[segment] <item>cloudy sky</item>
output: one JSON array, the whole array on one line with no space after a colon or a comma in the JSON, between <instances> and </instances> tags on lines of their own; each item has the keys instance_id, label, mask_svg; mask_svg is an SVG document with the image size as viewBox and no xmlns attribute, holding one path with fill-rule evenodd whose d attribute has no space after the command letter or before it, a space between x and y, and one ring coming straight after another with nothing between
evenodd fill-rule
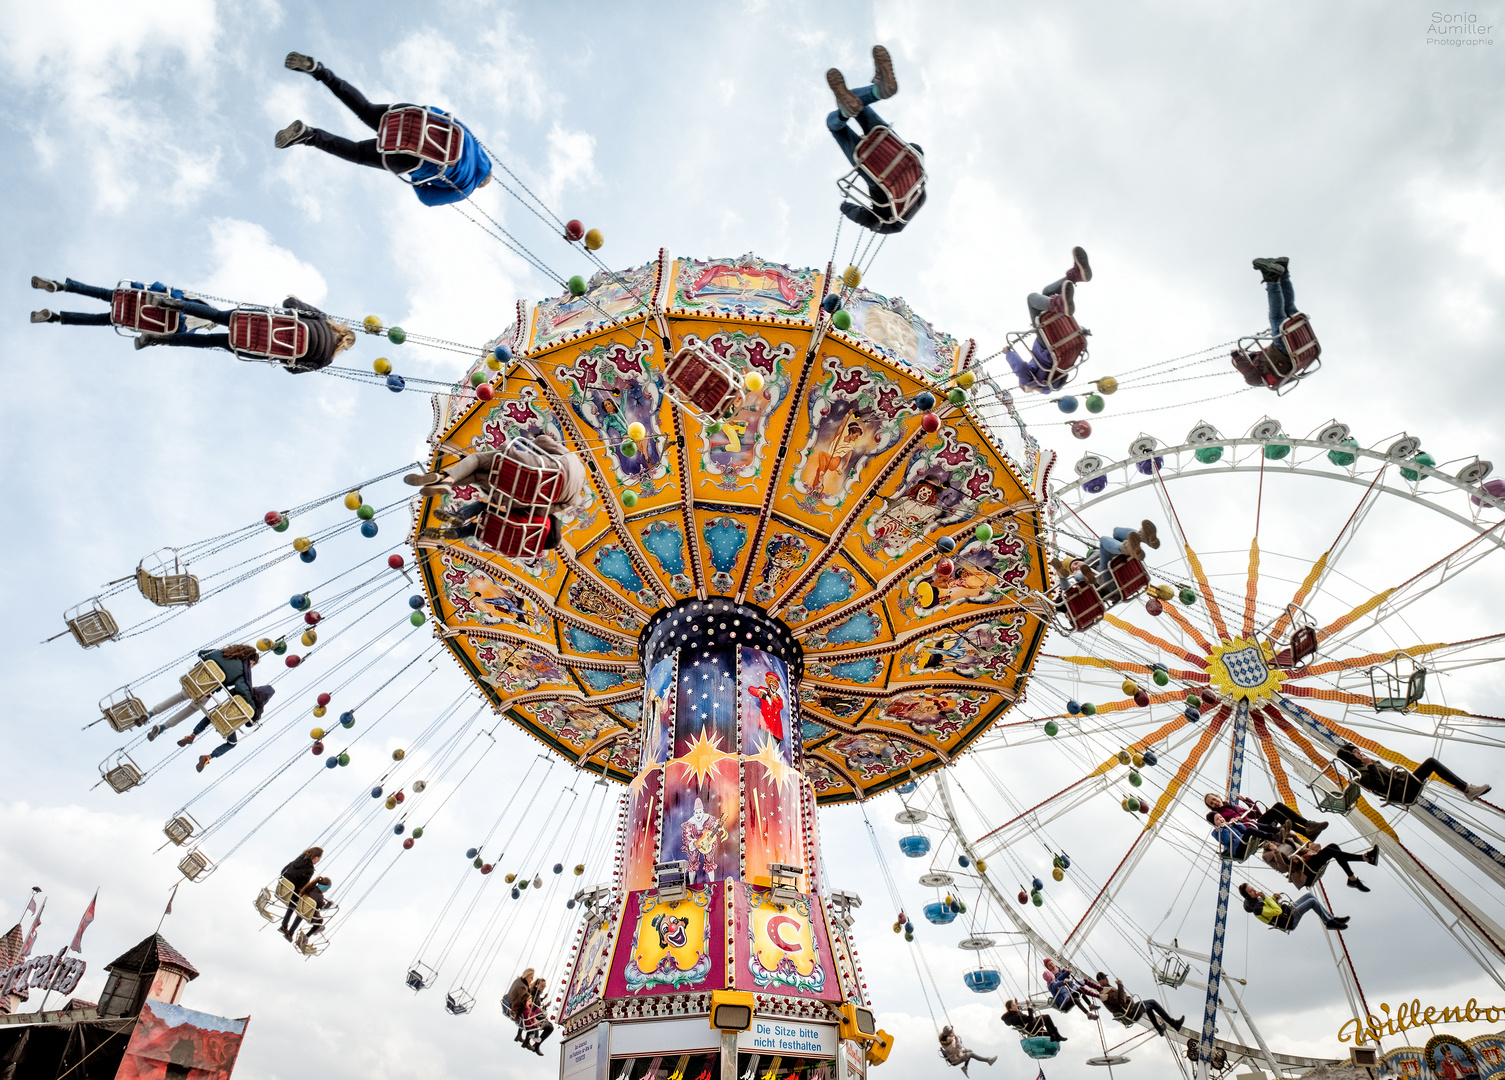
<instances>
[{"instance_id":1,"label":"cloudy sky","mask_svg":"<svg viewBox=\"0 0 1505 1080\"><path fill-rule=\"evenodd\" d=\"M158 279L220 297L271 303L290 292L339 314L368 314L455 342L484 342L511 321L514 301L558 288L452 211L425 209L394 180L302 148L274 151L272 134L295 117L355 137L362 129L322 87L281 67L289 48L314 54L377 100L423 101L454 109L548 204L606 233L605 260L625 268L655 256L759 254L803 267L830 258L841 157L824 130L829 65L864 83L873 41L893 50L902 90L882 113L927 152L930 200L909 230L887 242L867 282L991 353L1020 321L1023 295L1060 275L1074 243L1090 250L1097 278L1078 295L1100 376L1227 342L1264 324L1264 298L1251 256L1289 255L1298 299L1323 337L1325 369L1279 400L1223 374L1114 397L1087 447L1111 461L1142 431L1174 444L1199 418L1237 435L1268 413L1299 436L1337 417L1367 446L1409 431L1440 461L1505 458L1497 405L1505 292L1505 42L1454 48L1427 42L1432 9L1422 4L878 4L604 5L182 3L154 6L5 0L6 216L0 322L7 393L0 397L12 555L0 571L6 609L0 904L19 912L33 883L51 896L41 947L62 945L95 887L102 890L82 995L98 994L102 964L152 930L177 874L160 825L207 785L182 754L125 797L91 785L121 737L91 722L100 696L130 681L149 699L172 691L171 660L400 539L396 517L376 542L346 534L329 542L317 574L288 562L156 629L88 653L60 639L62 610L128 574L146 551L209 537L398 467L421 452L430 402L317 375L293 379L213 353L133 349L106 329L29 325L27 312L56 301L26 287L31 274L109 285L122 278ZM238 1077L536 1076L501 1025L494 1001L555 915L504 916L496 957L462 933L441 979L492 964L475 1015L448 1017L432 990L414 998L400 982L462 875L463 855L521 789L536 809L503 815L495 835L542 868L602 850L613 830L602 795L531 759L535 746L505 727L455 744L452 778L476 769L412 856L384 877L328 955L305 965L253 914L250 901L287 858L354 806L393 748L410 746L464 687L447 660L426 677L425 633L392 632L389 659L345 692L359 701L411 658L415 662L371 705L385 716L347 774L297 773L310 787L278 814L275 791L228 822L210 851L235 852L205 883L184 886L163 930L204 972L185 1004L253 1020ZM825 816L831 878L868 899L858 926L883 1023L901 1039L882 1076L934 1076L934 1027L855 809ZM1371 895L1353 899L1360 972L1376 997L1501 1001L1501 994L1384 874ZM1317 930L1277 939L1237 924L1246 999L1274 1045L1333 1054L1346 1003ZM1389 584L1462 542L1425 511L1372 515L1348 588ZM1003 1055L989 1076L1033 1076L987 1000L969 1005L952 940L921 932L944 1005L970 1045ZM1190 857L1174 852L1124 899L1140 924L1206 947L1211 906L1179 891ZM1498 560L1460 587L1407 611L1420 635L1498 631ZM1191 485L1188 531L1209 549L1248 550L1247 494ZM1326 546L1315 518L1337 512L1327 484L1272 495L1267 525L1309 560ZM987 763L1020 800L1062 787L1082 766L1070 750L1032 748ZM563 276L588 268L493 184L477 200ZM1101 881L1129 841L1111 804L1076 827L1073 859ZM194 805L214 819L274 766L279 747ZM1487 667L1447 686L1480 712L1501 714L1505 686ZM1097 1029L1075 1019L1051 1077L1086 1076ZM400 372L419 378L453 377L457 358L408 346L391 355ZM351 609L386 605L330 655L402 618L404 589L393 586ZM1026 415L1068 465L1082 452L1048 405ZM898 864L892 796L868 808L886 858ZM1497 748L1452 749L1480 779L1505 778ZM984 819L1004 811L982 772L960 767ZM123 626L152 614L130 591L110 603ZM1164 1076L1168 1051L1147 1047L1129 1068ZM923 900L912 867L893 866L906 905ZM1106 931L1100 955L1130 963L1134 952ZM271 549L261 536L216 566ZM350 363L366 367L380 352L363 339ZM379 505L401 497L390 482L367 493ZM1174 1011L1199 1011L1195 993L1181 990ZM1505 10L1463 8L1489 27ZM568 803L570 833L546 812ZM345 520L336 505L310 527ZM1033 979L1020 956L1009 978Z\"/></svg>"}]
</instances>

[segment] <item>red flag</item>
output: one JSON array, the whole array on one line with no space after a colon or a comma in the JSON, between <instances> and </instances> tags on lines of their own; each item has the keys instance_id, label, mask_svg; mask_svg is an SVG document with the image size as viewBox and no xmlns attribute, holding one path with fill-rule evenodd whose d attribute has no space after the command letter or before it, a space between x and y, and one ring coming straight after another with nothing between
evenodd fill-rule
<instances>
[{"instance_id":1,"label":"red flag","mask_svg":"<svg viewBox=\"0 0 1505 1080\"><path fill-rule=\"evenodd\" d=\"M36 895L34 891L30 899L27 907L23 913L23 920L28 915L30 915L36 911L37 907Z\"/></svg>"},{"instance_id":2,"label":"red flag","mask_svg":"<svg viewBox=\"0 0 1505 1080\"><path fill-rule=\"evenodd\" d=\"M87 928L95 918L95 914L98 890L97 888L90 904L82 917L74 938L70 947L75 952L81 952L82 938Z\"/></svg>"},{"instance_id":3,"label":"red flag","mask_svg":"<svg viewBox=\"0 0 1505 1080\"><path fill-rule=\"evenodd\" d=\"M176 883L169 897L164 914L164 916L172 914L172 907L173 903L179 883Z\"/></svg>"},{"instance_id":4,"label":"red flag","mask_svg":"<svg viewBox=\"0 0 1505 1080\"><path fill-rule=\"evenodd\" d=\"M32 947L40 924L42 915L45 910L46 898L44 898L41 907L38 911L28 935L23 945L21 956L23 958L29 956Z\"/></svg>"}]
</instances>

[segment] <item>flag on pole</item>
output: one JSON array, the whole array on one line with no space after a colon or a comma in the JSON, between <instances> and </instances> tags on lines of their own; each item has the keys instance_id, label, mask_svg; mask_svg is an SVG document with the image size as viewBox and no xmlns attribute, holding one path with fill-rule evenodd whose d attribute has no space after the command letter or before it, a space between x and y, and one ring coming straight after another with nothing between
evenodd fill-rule
<instances>
[{"instance_id":1,"label":"flag on pole","mask_svg":"<svg viewBox=\"0 0 1505 1080\"><path fill-rule=\"evenodd\" d=\"M45 910L46 898L44 898L40 908L37 913L28 935L24 943L21 954L22 959L29 955L35 940L41 921L42 915Z\"/></svg>"},{"instance_id":2,"label":"flag on pole","mask_svg":"<svg viewBox=\"0 0 1505 1080\"><path fill-rule=\"evenodd\" d=\"M163 916L172 914L172 906L179 883L177 883L171 892Z\"/></svg>"},{"instance_id":3,"label":"flag on pole","mask_svg":"<svg viewBox=\"0 0 1505 1080\"><path fill-rule=\"evenodd\" d=\"M74 938L70 947L72 951L81 953L82 939L86 929L91 924L95 917L98 888L90 904L82 917Z\"/></svg>"},{"instance_id":4,"label":"flag on pole","mask_svg":"<svg viewBox=\"0 0 1505 1080\"><path fill-rule=\"evenodd\" d=\"M1043 1067L1037 1067L1037 1076L1036 1080L1046 1080L1043 1073Z\"/></svg>"},{"instance_id":5,"label":"flag on pole","mask_svg":"<svg viewBox=\"0 0 1505 1080\"><path fill-rule=\"evenodd\" d=\"M23 919L32 914L37 910L36 892L34 891L31 896L27 907L23 913Z\"/></svg>"}]
</instances>

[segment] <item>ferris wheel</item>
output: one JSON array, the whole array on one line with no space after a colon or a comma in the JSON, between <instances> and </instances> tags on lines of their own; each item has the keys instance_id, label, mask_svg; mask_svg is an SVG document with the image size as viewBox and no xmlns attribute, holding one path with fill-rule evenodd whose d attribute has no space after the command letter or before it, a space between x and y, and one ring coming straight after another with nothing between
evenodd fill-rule
<instances>
[{"instance_id":1,"label":"ferris wheel","mask_svg":"<svg viewBox=\"0 0 1505 1080\"><path fill-rule=\"evenodd\" d=\"M1505 540L1500 500L1482 486L1492 466L1473 457L1440 464L1405 433L1366 447L1337 420L1298 438L1267 416L1243 436L1227 437L1205 422L1175 443L1142 434L1118 462L1088 453L1050 500L1058 551L1071 556L1116 526L1158 521L1160 547L1146 552L1147 584L1110 596L1090 624L1047 638L1024 706L977 741L967 765L908 795L899 823L936 841L901 843L904 854L929 856L918 883L936 895L922 910L927 921L952 928L970 964L967 989L1026 1000L1035 972L1009 994L1009 979L1047 958L1088 975L1136 959L1145 996L1183 988L1174 1011L1188 1012L1184 1033L1172 1036L1177 1063L1203 1077L1231 1071L1242 1061L1281 1076L1331 1060L1276 1051L1255 1016L1278 1008L1280 997L1224 968L1224 943L1241 921L1239 884L1300 894L1261 860L1256 841L1230 844L1208 823L1202 793L1284 805L1334 826L1322 842L1376 850L1373 892L1404 892L1416 915L1442 929L1458 962L1471 961L1499 986L1505 969L1505 809L1481 790L1502 760L1501 719L1465 703L1487 698L1505 636L1491 621L1487 592ZM1378 1004L1365 994L1366 950L1341 928L1322 935L1353 1016L1366 1017ZM1319 876L1308 884L1327 909L1365 919L1364 899ZM1321 950L1310 928L1260 942L1268 950ZM1152 1033L1144 1023L1089 1064L1120 1064L1124 1045ZM1448 763L1469 778L1458 790L1441 779ZM1101 862L1070 855L1095 849L1111 853Z\"/></svg>"}]
</instances>

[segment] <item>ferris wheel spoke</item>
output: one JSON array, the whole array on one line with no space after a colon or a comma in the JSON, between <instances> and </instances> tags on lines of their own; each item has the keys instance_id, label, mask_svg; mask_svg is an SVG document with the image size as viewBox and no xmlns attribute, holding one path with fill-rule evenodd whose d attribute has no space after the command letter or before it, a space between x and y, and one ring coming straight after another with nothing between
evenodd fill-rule
<instances>
[{"instance_id":1,"label":"ferris wheel spoke","mask_svg":"<svg viewBox=\"0 0 1505 1080\"><path fill-rule=\"evenodd\" d=\"M1263 710L1251 713L1251 718L1256 736L1259 742L1262 754L1269 767L1271 776L1283 802L1294 810L1297 804L1295 795L1281 761L1272 735L1269 730Z\"/></svg>"},{"instance_id":2,"label":"ferris wheel spoke","mask_svg":"<svg viewBox=\"0 0 1505 1080\"><path fill-rule=\"evenodd\" d=\"M1162 613L1169 616L1173 622L1205 652L1210 652L1212 647L1206 638L1185 616L1174 604L1163 605Z\"/></svg>"},{"instance_id":3,"label":"ferris wheel spoke","mask_svg":"<svg viewBox=\"0 0 1505 1080\"><path fill-rule=\"evenodd\" d=\"M1441 643L1433 643L1369 653L1345 659L1327 661L1309 666L1302 675L1313 677L1371 667L1392 660L1395 656L1403 654L1415 658L1451 647Z\"/></svg>"},{"instance_id":4,"label":"ferris wheel spoke","mask_svg":"<svg viewBox=\"0 0 1505 1080\"><path fill-rule=\"evenodd\" d=\"M1158 648L1169 655L1177 656L1205 670L1207 665L1205 660L1189 650L1172 644L1164 639L1120 618L1110 612L1104 615L1104 621L1117 628ZM1204 673L1202 680L1207 679Z\"/></svg>"},{"instance_id":5,"label":"ferris wheel spoke","mask_svg":"<svg viewBox=\"0 0 1505 1080\"><path fill-rule=\"evenodd\" d=\"M1242 634L1246 639L1253 633L1255 625L1255 612L1259 579L1260 552L1257 533L1251 540Z\"/></svg>"},{"instance_id":6,"label":"ferris wheel spoke","mask_svg":"<svg viewBox=\"0 0 1505 1080\"><path fill-rule=\"evenodd\" d=\"M1329 718L1315 713L1285 698L1280 698L1278 707L1298 723L1308 728L1324 742L1334 744L1331 749L1336 750L1338 741L1345 740L1394 764L1401 765L1408 769L1416 769L1418 763L1374 740L1369 739Z\"/></svg>"}]
</instances>

